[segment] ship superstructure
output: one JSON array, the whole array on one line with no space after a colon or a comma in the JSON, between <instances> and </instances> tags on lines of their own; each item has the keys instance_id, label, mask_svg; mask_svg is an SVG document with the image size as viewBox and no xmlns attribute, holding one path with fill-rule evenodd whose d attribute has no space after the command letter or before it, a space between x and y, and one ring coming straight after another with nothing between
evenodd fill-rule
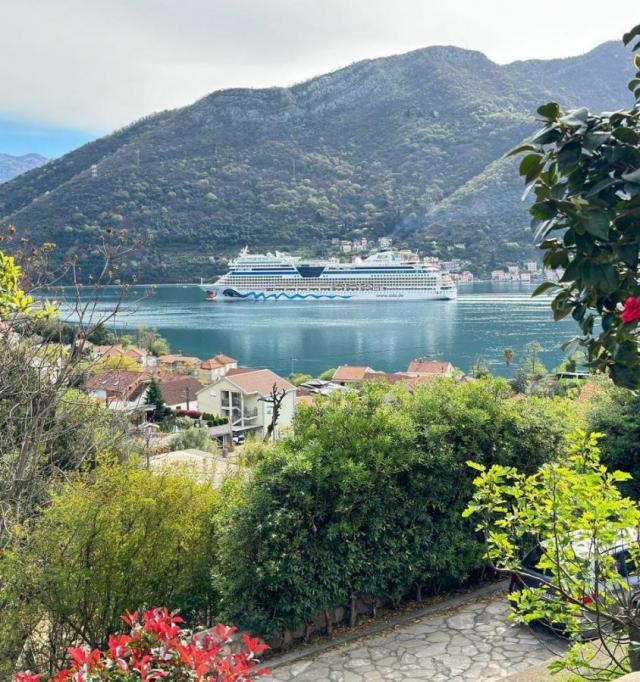
<instances>
[{"instance_id":1,"label":"ship superstructure","mask_svg":"<svg viewBox=\"0 0 640 682\"><path fill-rule=\"evenodd\" d=\"M201 283L209 298L234 301L297 301L404 300L455 299L457 295L456 285L447 274L415 260L403 258L395 252L389 251L374 254L359 262L345 263L334 261L307 261L281 253L251 254L245 248L236 259L229 264L230 271L211 284Z\"/></svg>"}]
</instances>

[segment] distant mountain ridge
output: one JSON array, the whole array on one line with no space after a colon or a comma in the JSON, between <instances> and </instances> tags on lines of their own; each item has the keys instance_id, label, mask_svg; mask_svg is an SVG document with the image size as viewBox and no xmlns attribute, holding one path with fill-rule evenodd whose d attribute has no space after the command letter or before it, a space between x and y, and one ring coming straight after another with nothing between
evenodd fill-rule
<instances>
[{"instance_id":1,"label":"distant mountain ridge","mask_svg":"<svg viewBox=\"0 0 640 682\"><path fill-rule=\"evenodd\" d=\"M47 161L46 157L33 153L22 155L13 155L0 153L0 183L7 181L21 174L39 166Z\"/></svg>"},{"instance_id":2,"label":"distant mountain ridge","mask_svg":"<svg viewBox=\"0 0 640 682\"><path fill-rule=\"evenodd\" d=\"M392 235L405 243L445 256L464 245L465 256L481 267L522 257L533 250L514 162L501 157L535 128L535 108L551 98L566 106L586 105L595 110L618 108L632 103L626 85L633 72L630 55L617 41L601 45L585 55L565 59L521 61L501 67L480 53L453 47L431 47L396 56L367 60L288 88L219 90L187 107L150 116L0 186L0 222L13 223L36 238L43 236L56 242L62 250L89 254L103 227L125 228L151 245L132 266L144 280L184 281L211 272L210 257L230 254L246 244L255 249L290 247L323 254L332 238Z\"/></svg>"}]
</instances>

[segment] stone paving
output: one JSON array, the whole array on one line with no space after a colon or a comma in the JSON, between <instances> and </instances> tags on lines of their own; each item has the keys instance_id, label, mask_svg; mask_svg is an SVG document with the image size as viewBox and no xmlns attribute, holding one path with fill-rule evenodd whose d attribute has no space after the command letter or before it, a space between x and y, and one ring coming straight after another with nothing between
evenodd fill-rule
<instances>
[{"instance_id":1,"label":"stone paving","mask_svg":"<svg viewBox=\"0 0 640 682\"><path fill-rule=\"evenodd\" d=\"M507 620L508 606L504 595L489 600L469 602L455 610L424 617L373 636L348 643L326 651L313 658L305 659L274 669L272 678L264 678L273 682L375 682L389 680L404 682L495 681L540 664L550 658L562 645L558 640L542 629L532 632L528 628L512 624Z\"/></svg>"}]
</instances>

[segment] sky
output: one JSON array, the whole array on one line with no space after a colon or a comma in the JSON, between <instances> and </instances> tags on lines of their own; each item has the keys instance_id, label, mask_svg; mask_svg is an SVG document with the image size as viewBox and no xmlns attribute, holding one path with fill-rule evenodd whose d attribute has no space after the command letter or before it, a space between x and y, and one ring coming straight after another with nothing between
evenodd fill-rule
<instances>
[{"instance_id":1,"label":"sky","mask_svg":"<svg viewBox=\"0 0 640 682\"><path fill-rule=\"evenodd\" d=\"M292 84L365 58L395 54L430 45L452 45L481 51L499 64L521 59L561 57L584 53L604 41L616 39L640 20L639 0L619 0L611 12L601 0L371 0L0 0L0 152L17 153L37 152L52 157L154 112L186 105L215 90L230 87L260 87Z\"/></svg>"}]
</instances>

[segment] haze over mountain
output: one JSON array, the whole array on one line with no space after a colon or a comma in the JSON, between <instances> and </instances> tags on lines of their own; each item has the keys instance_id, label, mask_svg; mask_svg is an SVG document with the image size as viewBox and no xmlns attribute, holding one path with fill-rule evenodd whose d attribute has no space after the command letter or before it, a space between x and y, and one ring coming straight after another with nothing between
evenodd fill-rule
<instances>
[{"instance_id":1,"label":"haze over mountain","mask_svg":"<svg viewBox=\"0 0 640 682\"><path fill-rule=\"evenodd\" d=\"M431 47L396 56L364 61L289 88L234 89L215 92L190 106L148 117L0 186L0 221L14 224L31 236L55 241L62 250L89 254L104 227L125 228L134 236L150 235L154 238L134 266L143 279L158 281L185 280L211 273L210 256L230 255L246 244L255 249L286 248L325 253L332 237L393 235L398 240L441 255L465 255L481 269L532 253L526 208L520 201L521 187L513 161L501 157L535 128L535 107L553 98L566 107L585 105L594 110L615 109L632 103L626 85L633 72L629 53L615 41L578 57L545 61L536 60L497 65L478 52L452 47Z\"/></svg>"},{"instance_id":2,"label":"haze over mountain","mask_svg":"<svg viewBox=\"0 0 640 682\"><path fill-rule=\"evenodd\" d=\"M39 166L48 161L45 157L38 154L15 155L0 153L0 184L15 177L20 174Z\"/></svg>"}]
</instances>

